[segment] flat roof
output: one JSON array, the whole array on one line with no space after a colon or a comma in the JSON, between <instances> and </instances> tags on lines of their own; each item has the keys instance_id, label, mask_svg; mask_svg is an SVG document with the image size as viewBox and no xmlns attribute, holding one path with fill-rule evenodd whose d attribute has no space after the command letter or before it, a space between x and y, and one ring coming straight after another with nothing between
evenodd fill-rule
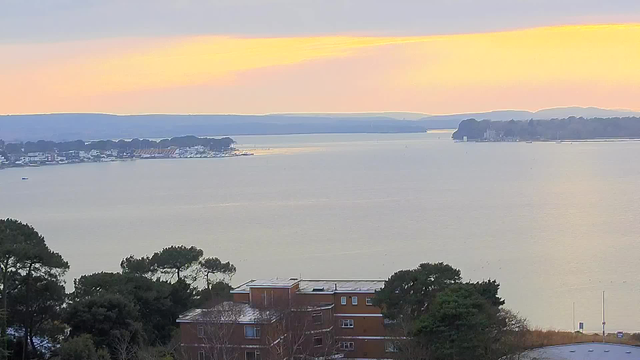
<instances>
[{"instance_id":1,"label":"flat roof","mask_svg":"<svg viewBox=\"0 0 640 360\"><path fill-rule=\"evenodd\" d=\"M373 293L377 290L380 290L384 285L385 280L301 280L299 287L300 287L299 292L303 293L324 292L362 292Z\"/></svg>"},{"instance_id":2,"label":"flat roof","mask_svg":"<svg viewBox=\"0 0 640 360\"><path fill-rule=\"evenodd\" d=\"M270 310L260 309L253 307L246 303L224 302L210 309L191 309L181 314L176 322L193 323L193 322L200 323L206 322L219 323L269 323L275 320L278 316L277 312Z\"/></svg>"},{"instance_id":3,"label":"flat roof","mask_svg":"<svg viewBox=\"0 0 640 360\"><path fill-rule=\"evenodd\" d=\"M246 282L233 289L232 293L244 293L249 292L249 289L253 287L262 287L285 288L291 288L296 284L300 282L300 280L295 278L284 279L276 278L270 279L253 279Z\"/></svg>"},{"instance_id":4,"label":"flat roof","mask_svg":"<svg viewBox=\"0 0 640 360\"><path fill-rule=\"evenodd\" d=\"M535 349L525 352L521 358L523 360L609 360L632 360L640 359L640 347L619 344L601 343L579 343L546 347Z\"/></svg>"},{"instance_id":5,"label":"flat roof","mask_svg":"<svg viewBox=\"0 0 640 360\"><path fill-rule=\"evenodd\" d=\"M348 279L334 280L317 280L313 279L307 280L302 280L293 278L287 279L279 279L267 279L251 280L244 283L234 289L231 293L248 293L252 287L265 287L290 288L297 284L299 285L299 293L320 293L349 292L356 292L373 293L377 290L381 289L384 285L385 280L352 280Z\"/></svg>"}]
</instances>

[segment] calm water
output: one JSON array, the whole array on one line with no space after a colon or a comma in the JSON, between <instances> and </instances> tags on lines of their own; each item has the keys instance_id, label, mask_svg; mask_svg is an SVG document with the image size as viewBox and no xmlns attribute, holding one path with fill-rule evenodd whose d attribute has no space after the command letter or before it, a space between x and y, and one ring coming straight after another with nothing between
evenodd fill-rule
<instances>
[{"instance_id":1,"label":"calm water","mask_svg":"<svg viewBox=\"0 0 640 360\"><path fill-rule=\"evenodd\" d=\"M445 261L461 269L468 280L499 279L507 306L528 317L535 326L570 329L572 301L576 303L576 321L584 321L588 331L601 328L601 291L606 289L608 330L640 330L640 160L640 142L551 144L500 143L496 144L453 143L447 134L406 134L398 135L317 135L236 137L241 148L270 148L275 154L231 159L157 160L0 170L0 217L14 217L33 224L71 264L68 281L84 273L119 269L119 261L130 254L145 255L171 244L196 245L208 255L231 261L239 267L234 282L259 277L354 278L385 278L398 269L414 267L421 262Z\"/></svg>"}]
</instances>

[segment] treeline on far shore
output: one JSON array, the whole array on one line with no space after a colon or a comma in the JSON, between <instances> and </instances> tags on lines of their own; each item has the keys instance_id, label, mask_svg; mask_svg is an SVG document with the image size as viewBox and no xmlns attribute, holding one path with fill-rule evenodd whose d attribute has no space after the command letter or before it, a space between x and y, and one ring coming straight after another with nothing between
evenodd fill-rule
<instances>
[{"instance_id":1,"label":"treeline on far shore","mask_svg":"<svg viewBox=\"0 0 640 360\"><path fill-rule=\"evenodd\" d=\"M222 151L230 149L235 142L232 138L228 137L218 138L214 138L190 136L181 136L163 140L138 139L126 140L122 139L117 141L111 140L85 141L81 140L58 142L41 140L33 142L8 143L4 145L4 151L9 154L23 154L39 152L66 152L70 151L113 150L128 151L142 149L163 149L171 147L189 147L202 146L208 148L213 151Z\"/></svg>"},{"instance_id":2,"label":"treeline on far shore","mask_svg":"<svg viewBox=\"0 0 640 360\"><path fill-rule=\"evenodd\" d=\"M468 119L461 122L452 136L454 140L463 140L465 136L469 140L479 140L485 138L485 134L488 130L495 131L495 137L509 139L532 140L577 140L623 138L640 138L640 117L589 118L575 117L564 118L564 119L512 121L497 121Z\"/></svg>"}]
</instances>

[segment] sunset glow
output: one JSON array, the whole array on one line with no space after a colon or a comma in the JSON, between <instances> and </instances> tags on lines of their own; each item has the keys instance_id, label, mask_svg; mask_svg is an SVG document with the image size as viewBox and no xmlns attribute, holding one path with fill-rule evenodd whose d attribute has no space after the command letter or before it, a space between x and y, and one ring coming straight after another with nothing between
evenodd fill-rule
<instances>
[{"instance_id":1,"label":"sunset glow","mask_svg":"<svg viewBox=\"0 0 640 360\"><path fill-rule=\"evenodd\" d=\"M539 109L544 107L576 105L640 109L640 24L547 27L503 32L458 35L394 37L327 36L321 37L252 38L213 36L110 39L38 44L0 45L0 83L1 113L71 112L154 113L264 113L286 111L362 111L399 110L442 113L489 110L497 108Z\"/></svg>"}]
</instances>

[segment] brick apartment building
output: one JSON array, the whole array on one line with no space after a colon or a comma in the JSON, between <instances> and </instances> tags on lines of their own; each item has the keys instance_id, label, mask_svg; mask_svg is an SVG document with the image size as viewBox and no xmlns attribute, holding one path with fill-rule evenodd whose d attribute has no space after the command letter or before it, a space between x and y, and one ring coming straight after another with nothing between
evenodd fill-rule
<instances>
[{"instance_id":1,"label":"brick apartment building","mask_svg":"<svg viewBox=\"0 0 640 360\"><path fill-rule=\"evenodd\" d=\"M209 309L194 309L182 314L178 320L180 324L182 349L189 360L276 360L291 358L335 359L339 358L376 359L390 358L395 349L393 337L388 336L380 309L372 304L375 291L383 287L384 280L323 280L274 279L249 281L232 290L233 301L225 302Z\"/></svg>"}]
</instances>

